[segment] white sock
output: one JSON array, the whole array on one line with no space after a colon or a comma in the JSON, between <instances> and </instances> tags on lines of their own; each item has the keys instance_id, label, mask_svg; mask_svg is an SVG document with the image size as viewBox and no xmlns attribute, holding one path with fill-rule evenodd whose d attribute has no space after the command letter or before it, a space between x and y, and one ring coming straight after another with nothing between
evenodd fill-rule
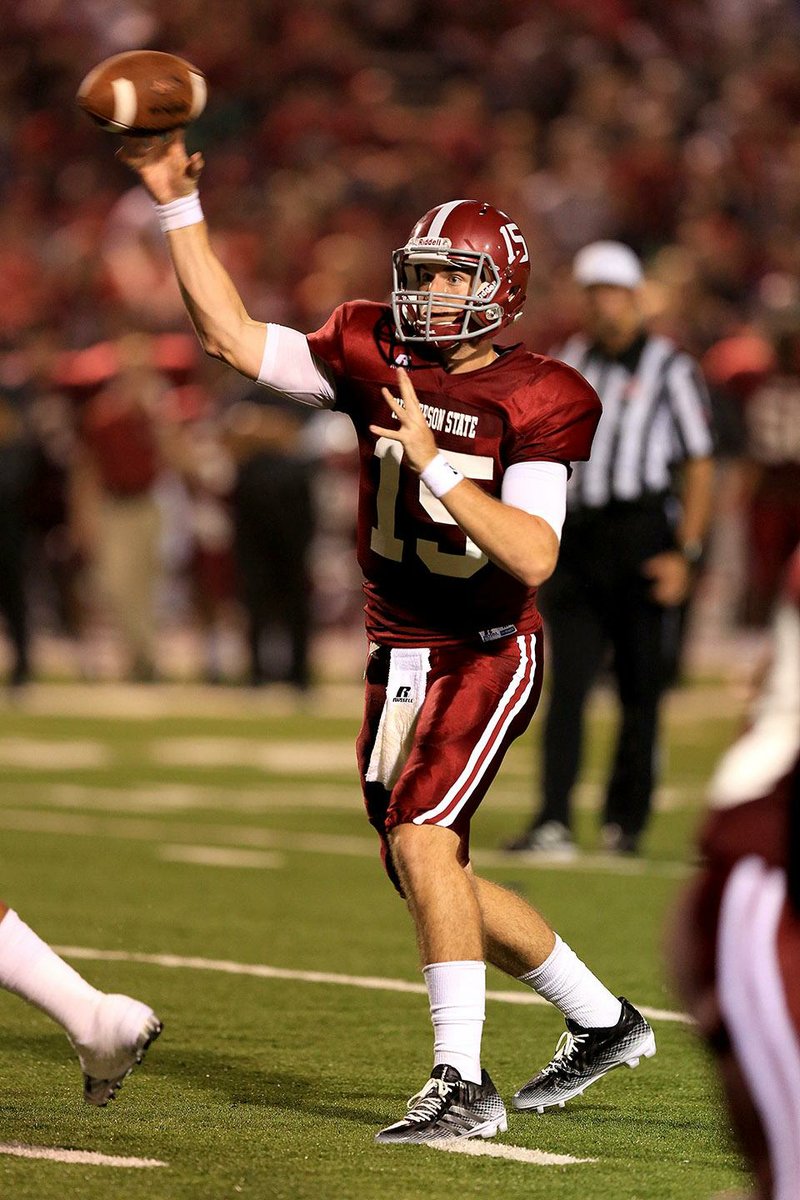
<instances>
[{"instance_id":1,"label":"white sock","mask_svg":"<svg viewBox=\"0 0 800 1200\"><path fill-rule=\"evenodd\" d=\"M62 1026L74 1042L83 1043L90 1037L95 1009L103 994L88 983L25 924L13 910L9 910L0 922L0 985L33 1004Z\"/></svg>"},{"instance_id":2,"label":"white sock","mask_svg":"<svg viewBox=\"0 0 800 1200\"><path fill-rule=\"evenodd\" d=\"M434 1028L434 1067L445 1063L457 1069L464 1080L476 1083L481 1081L480 1047L485 1013L485 962L469 960L430 964L423 969L430 1001L431 1017Z\"/></svg>"},{"instance_id":3,"label":"white sock","mask_svg":"<svg viewBox=\"0 0 800 1200\"><path fill-rule=\"evenodd\" d=\"M558 1008L568 1018L585 1027L609 1027L616 1024L621 1014L621 1003L585 965L557 933L555 947L545 961L537 968L518 978Z\"/></svg>"}]
</instances>

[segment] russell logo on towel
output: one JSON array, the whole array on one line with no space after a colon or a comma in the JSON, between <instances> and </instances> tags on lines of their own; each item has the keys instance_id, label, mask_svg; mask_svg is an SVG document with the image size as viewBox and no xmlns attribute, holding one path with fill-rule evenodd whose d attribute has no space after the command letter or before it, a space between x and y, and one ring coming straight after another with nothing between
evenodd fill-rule
<instances>
[{"instance_id":1,"label":"russell logo on towel","mask_svg":"<svg viewBox=\"0 0 800 1200\"><path fill-rule=\"evenodd\" d=\"M413 699L411 695L411 686L399 686L393 699L393 703L412 703Z\"/></svg>"}]
</instances>

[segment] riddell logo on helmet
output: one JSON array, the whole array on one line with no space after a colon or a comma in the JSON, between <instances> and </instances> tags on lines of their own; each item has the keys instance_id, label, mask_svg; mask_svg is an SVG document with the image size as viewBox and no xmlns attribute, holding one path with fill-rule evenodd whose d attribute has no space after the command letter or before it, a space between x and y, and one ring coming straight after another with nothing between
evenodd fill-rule
<instances>
[{"instance_id":1,"label":"riddell logo on helmet","mask_svg":"<svg viewBox=\"0 0 800 1200\"><path fill-rule=\"evenodd\" d=\"M407 250L412 251L422 251L448 252L452 249L452 244L450 238L420 237L410 240L407 246Z\"/></svg>"}]
</instances>

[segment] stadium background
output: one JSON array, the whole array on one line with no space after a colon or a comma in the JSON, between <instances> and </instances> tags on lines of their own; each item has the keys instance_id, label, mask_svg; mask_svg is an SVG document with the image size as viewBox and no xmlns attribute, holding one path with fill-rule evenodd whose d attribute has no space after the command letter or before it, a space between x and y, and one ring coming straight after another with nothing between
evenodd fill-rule
<instances>
[{"instance_id":1,"label":"stadium background","mask_svg":"<svg viewBox=\"0 0 800 1200\"><path fill-rule=\"evenodd\" d=\"M29 593L38 630L98 637L104 623L90 572L92 553L70 513L70 479L83 397L62 355L137 332L186 334L188 326L149 201L113 157L114 140L93 129L74 105L74 91L88 64L123 48L141 45L180 51L208 74L211 100L189 139L207 153L202 195L216 244L254 315L310 331L344 298L387 296L390 256L419 214L443 197L482 195L512 214L529 238L533 274L526 314L510 335L543 350L576 325L577 309L568 266L577 247L600 236L627 240L648 263L647 304L656 325L703 359L713 389L721 460L718 528L701 597L706 599L702 645L747 614L746 512L736 468L744 454L740 401L748 382L770 365L763 331L794 318L798 307L800 71L792 6L776 2L682 3L668 8L632 3L442 3L174 3L38 3L4 4L0 82L0 366L7 405L27 374L25 433L45 449L46 467L30 504ZM325 515L314 549L317 628L358 628L358 576L347 551L352 491L336 471L318 508ZM166 385L193 384L157 416L193 434L198 406L215 421L242 392L232 373L203 360L189 335L172 343ZM191 517L173 471L159 498L165 517L159 623L191 624L185 574L191 555ZM44 673L124 671L119 659L96 663L45 640L38 661ZM324 425L305 435L310 457L323 464L350 450L346 432ZM166 674L202 672L194 644L177 651L174 638L160 652ZM234 676L242 669L234 644L224 662ZM11 477L16 467L6 453L0 471Z\"/></svg>"},{"instance_id":2,"label":"stadium background","mask_svg":"<svg viewBox=\"0 0 800 1200\"><path fill-rule=\"evenodd\" d=\"M283 693L71 686L72 679L117 679L129 668L92 580L91 547L71 520L73 466L83 438L80 370L103 380L103 346L141 335L167 396L157 422L226 445L225 417L243 394L229 374L197 354L149 203L113 157L114 140L94 129L73 105L77 83L104 56L141 45L181 53L207 73L211 99L189 142L207 153L202 195L217 247L255 316L312 330L343 298L387 296L390 256L421 211L450 196L484 196L512 214L532 245L533 277L526 317L512 332L540 350L574 327L578 314L568 266L575 249L598 236L625 239L646 259L651 319L702 359L712 386L720 450L717 517L689 637L688 686L670 703L665 775L645 862L611 873L592 853L591 813L608 748L611 702L595 709L579 836L587 852L574 873L501 866L493 849L530 803L537 732L514 751L477 839L493 877L520 887L645 1006L676 1008L661 966L660 935L679 880L687 872L704 782L742 713L739 690L766 637L748 613L742 396L771 366L771 335L796 321L800 274L800 41L794 5L766 0L688 0L667 6L618 0L308 3L93 0L2 0L0 15L0 382L3 416L0 491L17 487L20 448L40 462L26 496L27 580L37 682L2 711L0 816L7 897L53 943L107 953L174 953L299 969L418 979L406 918L382 884L357 807L349 747L357 719L360 652L358 579L351 558L352 459L347 434L303 426L300 441L315 474L319 518L313 552L316 688L301 718ZM608 1081L607 1092L557 1125L511 1124L514 1144L598 1158L602 1166L543 1171L518 1163L375 1160L368 1137L416 1080L429 1035L417 999L336 989L323 1001L296 983L190 976L96 956L84 969L102 986L155 996L166 1013L168 1034L104 1126L85 1119L61 1038L5 996L0 998L12 1070L3 1081L2 1138L179 1159L163 1194L313 1196L440 1195L694 1197L741 1179L707 1066L680 1020L660 1026L662 1052L648 1076ZM197 679L205 670L189 568L194 523L172 462L158 484L166 524L157 608L159 672L169 680ZM490 1010L500 1084L511 1083L531 1020L542 1060L558 1025L537 1009ZM45 1197L72 1186L48 1166L5 1161L0 1171L14 1197ZM237 682L245 667L236 605L223 611L222 679ZM106 1182L81 1169L81 1195L105 1194ZM397 1011L409 1062L393 1059Z\"/></svg>"}]
</instances>

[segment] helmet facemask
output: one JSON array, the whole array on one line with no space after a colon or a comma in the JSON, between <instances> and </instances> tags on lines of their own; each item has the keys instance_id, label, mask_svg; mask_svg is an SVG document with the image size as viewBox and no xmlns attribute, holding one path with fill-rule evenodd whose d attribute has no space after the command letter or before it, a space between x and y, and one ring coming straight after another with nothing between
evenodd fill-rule
<instances>
[{"instance_id":1,"label":"helmet facemask","mask_svg":"<svg viewBox=\"0 0 800 1200\"><path fill-rule=\"evenodd\" d=\"M501 283L500 275L491 254L460 248L453 250L448 238L417 238L393 253L393 277L392 308L398 336L405 342L421 342L433 344L450 344L482 336L499 328L505 322L502 306L494 302ZM462 271L472 275L472 286L468 295L434 291L419 286L423 267ZM443 320L439 319L435 309L458 310L456 316Z\"/></svg>"}]
</instances>

